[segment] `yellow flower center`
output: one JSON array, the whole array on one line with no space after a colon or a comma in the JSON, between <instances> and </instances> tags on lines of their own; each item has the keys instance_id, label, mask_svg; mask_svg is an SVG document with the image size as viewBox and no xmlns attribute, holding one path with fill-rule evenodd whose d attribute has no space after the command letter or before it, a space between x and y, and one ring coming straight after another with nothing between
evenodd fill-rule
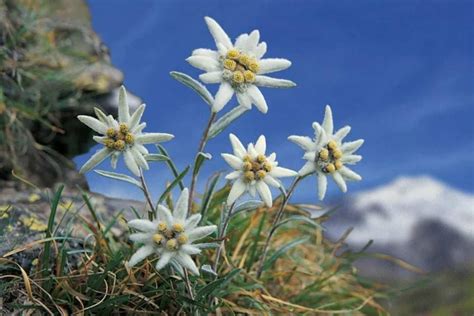
<instances>
[{"instance_id":1,"label":"yellow flower center","mask_svg":"<svg viewBox=\"0 0 474 316\"><path fill-rule=\"evenodd\" d=\"M246 83L251 83L255 82L257 72L259 71L259 64L257 60L246 54L241 52L236 49L231 49L223 59L222 63L225 70L224 73L229 72L223 76L233 84L237 86Z\"/></svg>"},{"instance_id":2,"label":"yellow flower center","mask_svg":"<svg viewBox=\"0 0 474 316\"><path fill-rule=\"evenodd\" d=\"M189 239L188 235L186 234L184 225L180 223L175 223L169 227L164 221L160 221L157 225L157 232L152 236L152 240L159 246L163 246L167 249L173 251L178 250L181 245L188 243Z\"/></svg>"},{"instance_id":3,"label":"yellow flower center","mask_svg":"<svg viewBox=\"0 0 474 316\"><path fill-rule=\"evenodd\" d=\"M159 222L158 225L158 231L163 232L167 230L167 224L164 222Z\"/></svg>"},{"instance_id":4,"label":"yellow flower center","mask_svg":"<svg viewBox=\"0 0 474 316\"><path fill-rule=\"evenodd\" d=\"M169 239L166 243L166 248L169 250L174 250L178 249L179 246L177 240L173 238L174 239Z\"/></svg>"},{"instance_id":5,"label":"yellow flower center","mask_svg":"<svg viewBox=\"0 0 474 316\"><path fill-rule=\"evenodd\" d=\"M316 158L316 162L321 168L323 172L328 173L332 173L342 168L343 164L341 160L343 154L338 145L333 139L327 143L327 145L320 150Z\"/></svg>"},{"instance_id":6,"label":"yellow flower center","mask_svg":"<svg viewBox=\"0 0 474 316\"><path fill-rule=\"evenodd\" d=\"M118 129L110 128L107 129L106 134L107 138L104 140L104 144L107 148L114 149L120 151L124 151L127 145L132 145L134 142L134 135L130 133L127 124L121 122Z\"/></svg>"},{"instance_id":7,"label":"yellow flower center","mask_svg":"<svg viewBox=\"0 0 474 316\"><path fill-rule=\"evenodd\" d=\"M157 244L161 244L162 240L163 242L164 236L160 234L154 234L152 238L153 238L153 241Z\"/></svg>"},{"instance_id":8,"label":"yellow flower center","mask_svg":"<svg viewBox=\"0 0 474 316\"><path fill-rule=\"evenodd\" d=\"M266 174L272 170L272 165L267 159L264 155L258 155L255 159L251 159L248 155L243 158L244 163L242 165L243 177L244 181L248 183L257 180L261 180L265 178Z\"/></svg>"},{"instance_id":9,"label":"yellow flower center","mask_svg":"<svg viewBox=\"0 0 474 316\"><path fill-rule=\"evenodd\" d=\"M177 239L178 243L182 245L183 244L187 243L189 239L187 235L183 233L179 235Z\"/></svg>"},{"instance_id":10,"label":"yellow flower center","mask_svg":"<svg viewBox=\"0 0 474 316\"><path fill-rule=\"evenodd\" d=\"M174 223L176 224L173 224L172 228L174 232L176 232L180 233L184 231L184 227L183 225L179 223Z\"/></svg>"}]
</instances>

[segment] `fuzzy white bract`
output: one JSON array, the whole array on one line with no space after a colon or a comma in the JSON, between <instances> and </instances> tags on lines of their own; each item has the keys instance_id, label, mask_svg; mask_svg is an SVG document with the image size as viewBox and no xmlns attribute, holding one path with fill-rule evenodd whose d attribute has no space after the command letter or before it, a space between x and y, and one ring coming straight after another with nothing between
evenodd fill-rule
<instances>
[{"instance_id":1,"label":"fuzzy white bract","mask_svg":"<svg viewBox=\"0 0 474 316\"><path fill-rule=\"evenodd\" d=\"M213 233L216 229L216 225L204 226L198 226L201 219L201 214L195 214L187 218L189 192L186 187L181 193L172 213L165 205L158 205L156 220L152 221L144 219L136 219L128 222L128 226L139 231L139 232L130 235L130 239L135 243L142 245L129 260L128 265L130 268L154 253L160 257L156 264L156 269L159 270L163 268L171 262L187 269L195 275L199 275L199 271L191 256L200 253L202 244L192 244L197 240L201 239Z\"/></svg>"},{"instance_id":2,"label":"fuzzy white bract","mask_svg":"<svg viewBox=\"0 0 474 316\"><path fill-rule=\"evenodd\" d=\"M193 66L207 72L199 76L202 81L209 84L221 83L214 100L213 111L218 112L225 106L235 93L240 105L250 108L253 103L261 112L266 113L268 109L267 103L258 86L282 88L294 87L296 84L292 81L265 76L265 74L283 70L291 66L291 62L287 59L277 58L261 59L268 49L265 42L259 43L260 37L259 31L255 30L248 34L241 34L233 45L229 37L217 22L209 17L205 17L208 28L216 43L217 51L206 49L195 49L187 60Z\"/></svg>"},{"instance_id":3,"label":"fuzzy white bract","mask_svg":"<svg viewBox=\"0 0 474 316\"><path fill-rule=\"evenodd\" d=\"M94 136L93 139L105 147L95 153L81 168L79 172L84 173L90 170L111 155L111 166L115 169L119 156L123 154L126 165L131 172L136 176L140 176L140 168L147 170L149 167L145 157L149 153L144 144L153 144L170 140L175 137L171 134L163 133L143 133L142 130L146 127L146 123L140 123L141 118L145 109L145 104L140 105L131 116L130 114L125 87L120 88L119 98L118 121L114 119L111 115L105 115L100 109L94 108L97 118L79 114L78 119L93 130L104 136Z\"/></svg>"},{"instance_id":4,"label":"fuzzy white bract","mask_svg":"<svg viewBox=\"0 0 474 316\"><path fill-rule=\"evenodd\" d=\"M314 172L317 174L318 182L319 200L324 199L327 187L327 176L331 175L342 192L347 192L347 187L346 180L361 181L361 176L346 166L355 164L361 160L362 156L353 154L363 144L364 140L360 139L355 141L343 143L343 139L347 136L351 129L350 126L346 126L333 133L334 130L332 112L330 106L326 105L324 120L321 126L317 121L313 123L316 137L313 141L310 137L302 136L290 136L288 139L303 148L306 152L303 158L309 161L299 171L300 176L304 176Z\"/></svg>"},{"instance_id":5,"label":"fuzzy white bract","mask_svg":"<svg viewBox=\"0 0 474 316\"><path fill-rule=\"evenodd\" d=\"M278 188L282 185L278 178L296 176L298 173L290 169L279 167L276 158L276 154L273 153L267 157L265 154L266 150L266 138L262 135L259 137L255 145L251 142L246 149L235 135L231 134L229 136L233 149L234 155L225 153L221 155L227 163L235 170L227 175L226 179L231 180L235 180L233 184L227 200L228 205L232 204L242 195L247 191L254 197L258 193L261 198L268 207L272 207L272 195L268 185Z\"/></svg>"}]
</instances>

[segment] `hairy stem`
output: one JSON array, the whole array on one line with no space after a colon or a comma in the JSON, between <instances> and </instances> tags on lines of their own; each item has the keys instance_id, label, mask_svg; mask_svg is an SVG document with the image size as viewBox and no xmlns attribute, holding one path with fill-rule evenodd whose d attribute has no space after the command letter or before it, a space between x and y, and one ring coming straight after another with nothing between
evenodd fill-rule
<instances>
[{"instance_id":1,"label":"hairy stem","mask_svg":"<svg viewBox=\"0 0 474 316\"><path fill-rule=\"evenodd\" d=\"M198 175L198 172L196 172L197 164L196 165L197 159L197 155L204 150L204 148L207 142L208 138L209 131L216 117L217 113L213 112L212 112L207 123L207 125L204 131L197 151L196 156L194 163L192 172L192 176L189 195L188 206L188 217L191 213L194 191Z\"/></svg>"},{"instance_id":2,"label":"hairy stem","mask_svg":"<svg viewBox=\"0 0 474 316\"><path fill-rule=\"evenodd\" d=\"M259 264L257 272L257 280L262 275L263 269L264 264L268 251L269 244L272 237L276 230L278 223L279 223L290 198L299 182L303 177L298 176L293 182L286 194L284 195L283 200L278 211L276 216L272 224L271 228L264 245L262 256L260 257Z\"/></svg>"},{"instance_id":3,"label":"hairy stem","mask_svg":"<svg viewBox=\"0 0 474 316\"><path fill-rule=\"evenodd\" d=\"M222 239L222 240L217 252L215 261L214 266L214 271L217 272L217 270L221 255L224 248L225 241L224 236L231 217L235 204L235 201L230 207L227 212L220 230L219 234L218 239Z\"/></svg>"},{"instance_id":4,"label":"hairy stem","mask_svg":"<svg viewBox=\"0 0 474 316\"><path fill-rule=\"evenodd\" d=\"M143 172L143 171L140 167L140 179L142 186L142 190L149 206L150 208L150 210L148 212L148 217L150 221L153 221L154 219L154 205L152 201L151 195L147 185L145 179Z\"/></svg>"},{"instance_id":5,"label":"hairy stem","mask_svg":"<svg viewBox=\"0 0 474 316\"><path fill-rule=\"evenodd\" d=\"M189 276L187 269L184 269L184 273L186 286L188 292L191 299L194 300L195 298L192 286L190 281Z\"/></svg>"}]
</instances>

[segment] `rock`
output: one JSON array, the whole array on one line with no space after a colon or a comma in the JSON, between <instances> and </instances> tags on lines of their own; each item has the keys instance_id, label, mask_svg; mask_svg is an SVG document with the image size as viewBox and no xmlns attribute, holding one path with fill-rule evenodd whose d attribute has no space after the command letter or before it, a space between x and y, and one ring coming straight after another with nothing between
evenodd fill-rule
<instances>
[{"instance_id":1,"label":"rock","mask_svg":"<svg viewBox=\"0 0 474 316\"><path fill-rule=\"evenodd\" d=\"M123 81L123 73L111 64L109 51L92 28L90 16L86 1L78 0L33 1L21 0L0 0L0 94L0 182L13 180L12 170L21 178L41 187L53 187L58 181L87 188L87 184L83 176L78 174L71 158L88 151L92 145L92 131L79 122L75 117L80 114L92 114L94 106L100 105L105 112L115 115L117 111L117 90ZM132 109L142 101L130 93Z\"/></svg>"}]
</instances>

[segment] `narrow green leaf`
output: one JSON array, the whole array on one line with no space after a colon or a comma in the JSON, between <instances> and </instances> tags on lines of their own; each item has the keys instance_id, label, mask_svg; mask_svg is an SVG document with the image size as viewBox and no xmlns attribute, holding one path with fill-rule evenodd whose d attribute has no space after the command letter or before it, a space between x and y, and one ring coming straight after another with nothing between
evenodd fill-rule
<instances>
[{"instance_id":1,"label":"narrow green leaf","mask_svg":"<svg viewBox=\"0 0 474 316\"><path fill-rule=\"evenodd\" d=\"M184 171L176 177L163 193L160 197L157 203L156 208L164 200L171 191L184 177L187 173L191 167L187 166Z\"/></svg>"},{"instance_id":2,"label":"narrow green leaf","mask_svg":"<svg viewBox=\"0 0 474 316\"><path fill-rule=\"evenodd\" d=\"M208 209L214 192L216 186L220 178L220 173L218 173L211 177L207 191L204 194L201 205L201 209L200 214L202 215L202 219L201 222L205 220Z\"/></svg>"},{"instance_id":3,"label":"narrow green leaf","mask_svg":"<svg viewBox=\"0 0 474 316\"><path fill-rule=\"evenodd\" d=\"M144 158L148 161L165 161L169 160L169 157L166 156L161 154L149 154L144 156Z\"/></svg>"},{"instance_id":4,"label":"narrow green leaf","mask_svg":"<svg viewBox=\"0 0 474 316\"><path fill-rule=\"evenodd\" d=\"M156 144L157 149L161 152L161 154L167 157L166 163L172 172L175 178L179 177L179 173L177 169L170 156L166 150L162 145L158 144ZM179 184L182 191L185 187L182 181L179 182Z\"/></svg>"},{"instance_id":5,"label":"narrow green leaf","mask_svg":"<svg viewBox=\"0 0 474 316\"><path fill-rule=\"evenodd\" d=\"M197 300L210 295L216 291L222 288L230 282L241 270L236 268L223 277L211 282L199 290L196 295Z\"/></svg>"},{"instance_id":6,"label":"narrow green leaf","mask_svg":"<svg viewBox=\"0 0 474 316\"><path fill-rule=\"evenodd\" d=\"M209 264L204 264L206 265L201 266L201 271L205 272L206 273L210 274L214 276L218 276L218 275Z\"/></svg>"},{"instance_id":7,"label":"narrow green leaf","mask_svg":"<svg viewBox=\"0 0 474 316\"><path fill-rule=\"evenodd\" d=\"M283 246L275 252L272 256L267 259L264 265L263 270L265 270L269 268L277 259L288 251L292 248L309 240L309 237L305 237L303 238L297 239Z\"/></svg>"},{"instance_id":8,"label":"narrow green leaf","mask_svg":"<svg viewBox=\"0 0 474 316\"><path fill-rule=\"evenodd\" d=\"M93 170L97 173L105 177L111 178L113 179L122 181L127 182L133 184L137 186L141 189L143 189L141 183L133 177L123 174L112 172L101 170Z\"/></svg>"},{"instance_id":9,"label":"narrow green leaf","mask_svg":"<svg viewBox=\"0 0 474 316\"><path fill-rule=\"evenodd\" d=\"M309 224L322 230L324 230L326 229L312 219L306 216L302 215L293 215L295 216L291 216L281 221L277 226L277 228L289 222L294 221L302 221Z\"/></svg>"},{"instance_id":10,"label":"narrow green leaf","mask_svg":"<svg viewBox=\"0 0 474 316\"><path fill-rule=\"evenodd\" d=\"M195 166L193 172L193 176L197 175L201 167L205 160L209 160L212 159L212 155L208 153L200 152L199 152L196 157Z\"/></svg>"},{"instance_id":11,"label":"narrow green leaf","mask_svg":"<svg viewBox=\"0 0 474 316\"><path fill-rule=\"evenodd\" d=\"M249 258L247 262L247 271L248 269L249 271L253 264L257 263L256 252L258 244L260 240L260 235L262 230L268 213L265 212L262 217L256 232L255 233L252 246L251 247Z\"/></svg>"},{"instance_id":12,"label":"narrow green leaf","mask_svg":"<svg viewBox=\"0 0 474 316\"><path fill-rule=\"evenodd\" d=\"M212 106L214 99L212 95L203 84L202 84L188 75L180 72L173 71L169 73L173 78L195 91L208 105Z\"/></svg>"},{"instance_id":13,"label":"narrow green leaf","mask_svg":"<svg viewBox=\"0 0 474 316\"><path fill-rule=\"evenodd\" d=\"M202 249L216 248L220 246L220 244L218 243L214 243L210 242L212 243L206 243L192 244L196 247Z\"/></svg>"},{"instance_id":14,"label":"narrow green leaf","mask_svg":"<svg viewBox=\"0 0 474 316\"><path fill-rule=\"evenodd\" d=\"M263 202L259 200L248 200L250 201L245 201L236 206L233 211L231 215L232 216L236 215L238 213L242 212L251 211L255 210L260 207L263 206Z\"/></svg>"},{"instance_id":15,"label":"narrow green leaf","mask_svg":"<svg viewBox=\"0 0 474 316\"><path fill-rule=\"evenodd\" d=\"M225 114L211 126L211 127L208 134L208 139L211 139L215 137L220 133L235 120L238 118L249 109L240 105L235 107L231 110Z\"/></svg>"}]
</instances>

